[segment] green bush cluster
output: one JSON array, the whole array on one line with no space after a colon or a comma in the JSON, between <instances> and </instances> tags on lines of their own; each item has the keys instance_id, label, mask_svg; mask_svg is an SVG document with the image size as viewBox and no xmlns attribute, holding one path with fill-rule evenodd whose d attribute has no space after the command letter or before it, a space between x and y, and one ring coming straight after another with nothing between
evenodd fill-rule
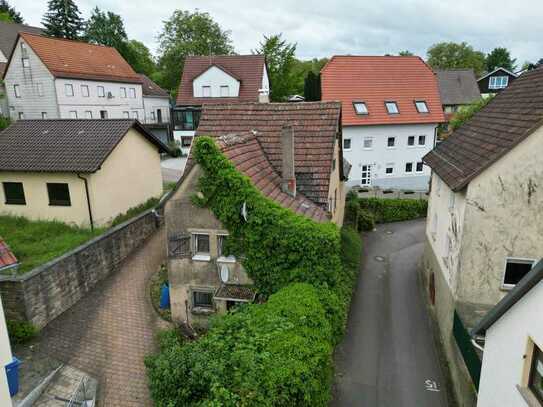
<instances>
[{"instance_id":1,"label":"green bush cluster","mask_svg":"<svg viewBox=\"0 0 543 407\"><path fill-rule=\"evenodd\" d=\"M12 345L18 344L22 344L26 343L32 339L37 335L38 331L36 327L32 324L30 322L24 321L6 320L7 329L9 338Z\"/></svg>"},{"instance_id":2,"label":"green bush cluster","mask_svg":"<svg viewBox=\"0 0 543 407\"><path fill-rule=\"evenodd\" d=\"M425 217L427 213L428 203L426 200L404 199L392 199L370 198L358 198L360 209L370 212L377 223L383 223L410 220Z\"/></svg>"},{"instance_id":3,"label":"green bush cluster","mask_svg":"<svg viewBox=\"0 0 543 407\"><path fill-rule=\"evenodd\" d=\"M360 204L359 199L355 191L351 191L347 194L346 201L345 216L344 223L355 229L359 231L372 231L375 227L375 219L372 213L367 210L362 208Z\"/></svg>"},{"instance_id":4,"label":"green bush cluster","mask_svg":"<svg viewBox=\"0 0 543 407\"><path fill-rule=\"evenodd\" d=\"M141 213L154 207L159 203L160 199L155 197L151 197L145 202L141 204L131 208L127 210L127 212L117 215L112 221L111 226L113 227L133 218Z\"/></svg>"},{"instance_id":5,"label":"green bush cluster","mask_svg":"<svg viewBox=\"0 0 543 407\"><path fill-rule=\"evenodd\" d=\"M352 290L359 264L361 242L358 233L347 226L341 230L331 223L319 224L280 206L260 193L247 178L238 172L210 138L200 136L193 145L194 156L204 171L199 187L204 197L198 199L198 203L209 207L230 233L226 250L238 256L260 292L270 297L266 303L246 305L233 312L213 319L208 333L199 340L182 345L176 340L169 340L158 355L146 359L152 396L158 406L190 405L203 406L325 406L329 402L332 373L332 353L344 330ZM241 215L241 207L247 207L247 220Z\"/></svg>"}]
</instances>

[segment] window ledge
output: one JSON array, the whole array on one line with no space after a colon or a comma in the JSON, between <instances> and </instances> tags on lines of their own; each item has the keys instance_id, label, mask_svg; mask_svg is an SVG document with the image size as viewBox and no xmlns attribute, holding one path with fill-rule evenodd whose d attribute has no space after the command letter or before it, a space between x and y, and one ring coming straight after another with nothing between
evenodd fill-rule
<instances>
[{"instance_id":1,"label":"window ledge","mask_svg":"<svg viewBox=\"0 0 543 407\"><path fill-rule=\"evenodd\" d=\"M521 385L517 385L516 387L525 401L529 407L541 407L540 403L532 392L529 388L520 386Z\"/></svg>"},{"instance_id":2,"label":"window ledge","mask_svg":"<svg viewBox=\"0 0 543 407\"><path fill-rule=\"evenodd\" d=\"M191 313L197 315L211 315L215 313L215 311L213 308L207 307L194 307L191 309Z\"/></svg>"},{"instance_id":3,"label":"window ledge","mask_svg":"<svg viewBox=\"0 0 543 407\"><path fill-rule=\"evenodd\" d=\"M224 257L226 256L221 256L217 258L217 262L228 263L235 263L236 261L236 260L235 256L230 256Z\"/></svg>"},{"instance_id":4,"label":"window ledge","mask_svg":"<svg viewBox=\"0 0 543 407\"><path fill-rule=\"evenodd\" d=\"M208 262L211 260L211 256L209 255L197 254L192 257L193 262L194 261L199 261Z\"/></svg>"}]
</instances>

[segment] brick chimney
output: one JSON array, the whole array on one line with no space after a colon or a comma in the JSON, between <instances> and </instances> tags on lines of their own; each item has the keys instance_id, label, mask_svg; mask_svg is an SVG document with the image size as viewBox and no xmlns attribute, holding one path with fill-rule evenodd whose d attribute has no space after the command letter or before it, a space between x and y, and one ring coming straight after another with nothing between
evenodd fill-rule
<instances>
[{"instance_id":1,"label":"brick chimney","mask_svg":"<svg viewBox=\"0 0 543 407\"><path fill-rule=\"evenodd\" d=\"M284 125L281 131L281 141L282 175L281 185L282 191L293 197L296 197L296 189L295 166L294 160L295 160L294 134L292 126L288 125Z\"/></svg>"}]
</instances>

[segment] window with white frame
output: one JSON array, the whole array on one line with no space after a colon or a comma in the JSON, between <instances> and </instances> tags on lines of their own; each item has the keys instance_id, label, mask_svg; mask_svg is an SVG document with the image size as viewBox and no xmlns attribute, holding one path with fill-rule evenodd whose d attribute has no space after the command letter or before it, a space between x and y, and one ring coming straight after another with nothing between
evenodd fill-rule
<instances>
[{"instance_id":1,"label":"window with white frame","mask_svg":"<svg viewBox=\"0 0 543 407\"><path fill-rule=\"evenodd\" d=\"M410 146L414 146L415 144L415 136L408 136L408 138L407 145Z\"/></svg>"},{"instance_id":2,"label":"window with white frame","mask_svg":"<svg viewBox=\"0 0 543 407\"><path fill-rule=\"evenodd\" d=\"M106 119L108 118L108 114L107 110L101 110L99 111L100 117L100 119Z\"/></svg>"},{"instance_id":3,"label":"window with white frame","mask_svg":"<svg viewBox=\"0 0 543 407\"><path fill-rule=\"evenodd\" d=\"M343 141L343 149L346 150L350 150L351 148L351 144L352 140L349 138L344 138Z\"/></svg>"},{"instance_id":4,"label":"window with white frame","mask_svg":"<svg viewBox=\"0 0 543 407\"><path fill-rule=\"evenodd\" d=\"M23 68L29 68L30 66L30 62L28 57L24 57L23 59L22 57L22 62Z\"/></svg>"},{"instance_id":5,"label":"window with white frame","mask_svg":"<svg viewBox=\"0 0 543 407\"><path fill-rule=\"evenodd\" d=\"M192 292L192 301L193 307L200 308L213 308L213 292L209 291L203 291L195 290L193 291Z\"/></svg>"},{"instance_id":6,"label":"window with white frame","mask_svg":"<svg viewBox=\"0 0 543 407\"><path fill-rule=\"evenodd\" d=\"M429 112L428 107L426 101L415 101L415 105L418 112L421 113L427 113Z\"/></svg>"},{"instance_id":7,"label":"window with white frame","mask_svg":"<svg viewBox=\"0 0 543 407\"><path fill-rule=\"evenodd\" d=\"M399 111L397 103L394 101L386 101L385 104L387 111L390 114L399 114Z\"/></svg>"},{"instance_id":8,"label":"window with white frame","mask_svg":"<svg viewBox=\"0 0 543 407\"><path fill-rule=\"evenodd\" d=\"M41 118L43 119L47 119L47 112L41 112Z\"/></svg>"},{"instance_id":9,"label":"window with white frame","mask_svg":"<svg viewBox=\"0 0 543 407\"><path fill-rule=\"evenodd\" d=\"M85 111L85 118L88 119L92 119L93 115L92 117L92 111Z\"/></svg>"},{"instance_id":10,"label":"window with white frame","mask_svg":"<svg viewBox=\"0 0 543 407\"><path fill-rule=\"evenodd\" d=\"M395 145L395 137L388 137L387 140L387 147L390 148L394 147Z\"/></svg>"},{"instance_id":11,"label":"window with white frame","mask_svg":"<svg viewBox=\"0 0 543 407\"><path fill-rule=\"evenodd\" d=\"M43 83L39 82L41 83L37 83L37 90L38 96L43 97L44 95L44 90Z\"/></svg>"},{"instance_id":12,"label":"window with white frame","mask_svg":"<svg viewBox=\"0 0 543 407\"><path fill-rule=\"evenodd\" d=\"M121 87L120 90L120 97L122 98L126 98L127 96L126 87Z\"/></svg>"},{"instance_id":13,"label":"window with white frame","mask_svg":"<svg viewBox=\"0 0 543 407\"><path fill-rule=\"evenodd\" d=\"M21 97L20 86L19 84L15 84L14 87L14 94L16 98L20 98Z\"/></svg>"},{"instance_id":14,"label":"window with white frame","mask_svg":"<svg viewBox=\"0 0 543 407\"><path fill-rule=\"evenodd\" d=\"M385 167L385 175L392 175L394 172L394 163L387 163Z\"/></svg>"},{"instance_id":15,"label":"window with white frame","mask_svg":"<svg viewBox=\"0 0 543 407\"><path fill-rule=\"evenodd\" d=\"M365 137L363 140L363 148L366 149L372 149L373 145L373 138L371 137Z\"/></svg>"},{"instance_id":16,"label":"window with white frame","mask_svg":"<svg viewBox=\"0 0 543 407\"><path fill-rule=\"evenodd\" d=\"M220 87L220 96L223 97L229 97L229 87L228 85L224 85Z\"/></svg>"},{"instance_id":17,"label":"window with white frame","mask_svg":"<svg viewBox=\"0 0 543 407\"><path fill-rule=\"evenodd\" d=\"M136 92L135 88L129 88L129 92L130 98L136 98Z\"/></svg>"},{"instance_id":18,"label":"window with white frame","mask_svg":"<svg viewBox=\"0 0 543 407\"><path fill-rule=\"evenodd\" d=\"M88 85L81 85L81 91L82 97L88 97L90 96L89 89Z\"/></svg>"},{"instance_id":19,"label":"window with white frame","mask_svg":"<svg viewBox=\"0 0 543 407\"><path fill-rule=\"evenodd\" d=\"M68 97L74 96L74 92L73 85L71 84L65 84L65 96L70 96Z\"/></svg>"},{"instance_id":20,"label":"window with white frame","mask_svg":"<svg viewBox=\"0 0 543 407\"><path fill-rule=\"evenodd\" d=\"M24 118L24 112L18 112L18 119L23 120Z\"/></svg>"},{"instance_id":21,"label":"window with white frame","mask_svg":"<svg viewBox=\"0 0 543 407\"><path fill-rule=\"evenodd\" d=\"M503 289L512 289L532 268L536 261L532 259L516 258L509 258L509 256L506 260L505 269L503 277L502 286Z\"/></svg>"},{"instance_id":22,"label":"window with white frame","mask_svg":"<svg viewBox=\"0 0 543 407\"><path fill-rule=\"evenodd\" d=\"M539 348L532 340L532 358L528 361L530 364L527 387L532 394L542 406L543 404L543 353L541 348Z\"/></svg>"},{"instance_id":23,"label":"window with white frame","mask_svg":"<svg viewBox=\"0 0 543 407\"><path fill-rule=\"evenodd\" d=\"M105 97L105 90L104 86L97 86L97 93L98 97Z\"/></svg>"},{"instance_id":24,"label":"window with white frame","mask_svg":"<svg viewBox=\"0 0 543 407\"><path fill-rule=\"evenodd\" d=\"M426 136L424 135L419 135L418 138L418 145L420 146L424 146L426 142Z\"/></svg>"},{"instance_id":25,"label":"window with white frame","mask_svg":"<svg viewBox=\"0 0 543 407\"><path fill-rule=\"evenodd\" d=\"M202 97L211 97L211 87L209 86L202 86Z\"/></svg>"},{"instance_id":26,"label":"window with white frame","mask_svg":"<svg viewBox=\"0 0 543 407\"><path fill-rule=\"evenodd\" d=\"M421 161L416 163L416 172L423 172L423 162Z\"/></svg>"},{"instance_id":27,"label":"window with white frame","mask_svg":"<svg viewBox=\"0 0 543 407\"><path fill-rule=\"evenodd\" d=\"M493 76L489 78L489 89L502 89L507 87L509 78L508 76Z\"/></svg>"},{"instance_id":28,"label":"window with white frame","mask_svg":"<svg viewBox=\"0 0 543 407\"><path fill-rule=\"evenodd\" d=\"M20 43L21 53L23 57L26 57L27 55L27 48L25 43L23 42Z\"/></svg>"},{"instance_id":29,"label":"window with white frame","mask_svg":"<svg viewBox=\"0 0 543 407\"><path fill-rule=\"evenodd\" d=\"M361 115L367 115L368 113L368 111L366 103L362 101L354 101L353 104L356 114Z\"/></svg>"},{"instance_id":30,"label":"window with white frame","mask_svg":"<svg viewBox=\"0 0 543 407\"><path fill-rule=\"evenodd\" d=\"M70 111L69 113L70 119L77 119L77 111Z\"/></svg>"},{"instance_id":31,"label":"window with white frame","mask_svg":"<svg viewBox=\"0 0 543 407\"><path fill-rule=\"evenodd\" d=\"M209 259L210 253L210 238L209 234L194 233L193 236L193 252L195 256L199 256L202 259Z\"/></svg>"},{"instance_id":32,"label":"window with white frame","mask_svg":"<svg viewBox=\"0 0 543 407\"><path fill-rule=\"evenodd\" d=\"M405 172L408 173L412 173L413 171L413 163L411 162L407 162L405 165Z\"/></svg>"}]
</instances>

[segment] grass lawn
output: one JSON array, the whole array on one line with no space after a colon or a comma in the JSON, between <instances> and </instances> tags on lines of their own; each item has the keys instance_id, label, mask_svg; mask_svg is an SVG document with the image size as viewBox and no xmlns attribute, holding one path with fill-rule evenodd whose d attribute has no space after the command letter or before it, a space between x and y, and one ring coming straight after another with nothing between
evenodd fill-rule
<instances>
[{"instance_id":1,"label":"grass lawn","mask_svg":"<svg viewBox=\"0 0 543 407\"><path fill-rule=\"evenodd\" d=\"M0 235L6 242L20 262L20 266L18 269L18 274L22 274L63 254L96 236L104 232L104 229L96 229L93 231L86 229L70 226L60 222L50 221L30 221L26 218L0 215Z\"/></svg>"}]
</instances>

